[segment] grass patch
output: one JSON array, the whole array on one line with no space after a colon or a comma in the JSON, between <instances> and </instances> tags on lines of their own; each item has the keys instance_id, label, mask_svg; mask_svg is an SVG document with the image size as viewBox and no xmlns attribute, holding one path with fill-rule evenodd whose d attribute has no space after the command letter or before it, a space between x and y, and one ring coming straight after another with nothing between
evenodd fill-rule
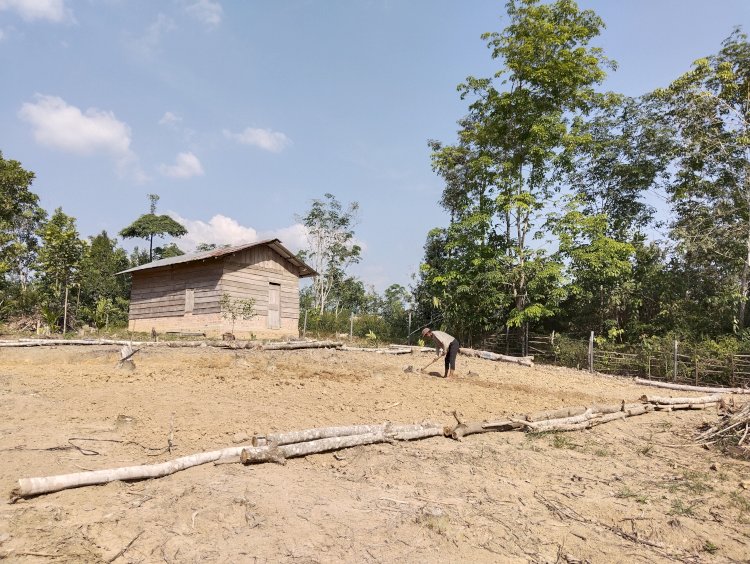
<instances>
[{"instance_id":1,"label":"grass patch","mask_svg":"<svg viewBox=\"0 0 750 564\"><path fill-rule=\"evenodd\" d=\"M554 448L563 449L575 449L579 446L572 441L568 435L561 433L553 433L551 443Z\"/></svg>"},{"instance_id":2,"label":"grass patch","mask_svg":"<svg viewBox=\"0 0 750 564\"><path fill-rule=\"evenodd\" d=\"M670 515L677 515L689 517L695 517L695 513L693 510L694 504L686 504L682 499L677 499L672 502L671 508Z\"/></svg>"},{"instance_id":3,"label":"grass patch","mask_svg":"<svg viewBox=\"0 0 750 564\"><path fill-rule=\"evenodd\" d=\"M670 493L685 492L694 495L700 495L713 490L713 486L709 483L710 477L706 474L701 472L691 471L687 471L680 477L667 483L667 488Z\"/></svg>"},{"instance_id":4,"label":"grass patch","mask_svg":"<svg viewBox=\"0 0 750 564\"><path fill-rule=\"evenodd\" d=\"M646 495L630 490L626 485L614 496L621 499L632 499L638 503L644 504L648 504L648 498Z\"/></svg>"},{"instance_id":5,"label":"grass patch","mask_svg":"<svg viewBox=\"0 0 750 564\"><path fill-rule=\"evenodd\" d=\"M702 550L709 553L709 554L713 554L717 552L718 550L718 546L711 542L712 541L706 540L702 548Z\"/></svg>"}]
</instances>

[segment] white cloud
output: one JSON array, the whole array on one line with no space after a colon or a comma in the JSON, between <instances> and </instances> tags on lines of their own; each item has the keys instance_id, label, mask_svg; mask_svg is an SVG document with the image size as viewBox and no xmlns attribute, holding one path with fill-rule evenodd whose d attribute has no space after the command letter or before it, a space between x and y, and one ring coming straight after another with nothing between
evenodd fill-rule
<instances>
[{"instance_id":1,"label":"white cloud","mask_svg":"<svg viewBox=\"0 0 750 564\"><path fill-rule=\"evenodd\" d=\"M57 23L68 21L73 19L72 14L65 6L65 0L0 0L0 11L8 10L16 12L21 18L27 21L41 20L45 20Z\"/></svg>"},{"instance_id":2,"label":"white cloud","mask_svg":"<svg viewBox=\"0 0 750 564\"><path fill-rule=\"evenodd\" d=\"M269 129L248 128L239 133L233 133L228 130L223 130L224 136L243 144L256 146L264 150L279 153L293 142L283 133L279 132L275 132Z\"/></svg>"},{"instance_id":3,"label":"white cloud","mask_svg":"<svg viewBox=\"0 0 750 564\"><path fill-rule=\"evenodd\" d=\"M185 236L179 239L179 245L189 253L199 244L206 243L237 245L268 239L277 238L281 240L283 244L294 253L306 245L306 230L303 225L297 224L271 231L258 231L254 228L241 225L237 220L220 214L213 216L208 222L186 219L171 211L169 215L184 226L188 232Z\"/></svg>"},{"instance_id":4,"label":"white cloud","mask_svg":"<svg viewBox=\"0 0 750 564\"><path fill-rule=\"evenodd\" d=\"M95 108L90 108L83 112L78 108L68 104L62 98L37 94L35 102L24 103L19 112L19 118L31 124L34 137L38 143L66 152L81 155L107 154L114 158L121 173L128 169L140 180L144 179L137 165L137 158L130 148L131 140L131 129L127 124L117 119L113 113Z\"/></svg>"},{"instance_id":5,"label":"white cloud","mask_svg":"<svg viewBox=\"0 0 750 564\"><path fill-rule=\"evenodd\" d=\"M157 124L172 127L181 122L182 122L182 118L173 113L167 110Z\"/></svg>"},{"instance_id":6,"label":"white cloud","mask_svg":"<svg viewBox=\"0 0 750 564\"><path fill-rule=\"evenodd\" d=\"M174 178L186 179L195 176L200 176L205 174L199 159L191 152L178 154L174 165L159 165L158 169L163 175Z\"/></svg>"},{"instance_id":7,"label":"white cloud","mask_svg":"<svg viewBox=\"0 0 750 564\"><path fill-rule=\"evenodd\" d=\"M205 24L210 28L214 28L218 27L222 20L223 14L223 9L221 5L218 1L210 0L196 0L194 1L185 3L185 9L188 14L195 19Z\"/></svg>"}]
</instances>

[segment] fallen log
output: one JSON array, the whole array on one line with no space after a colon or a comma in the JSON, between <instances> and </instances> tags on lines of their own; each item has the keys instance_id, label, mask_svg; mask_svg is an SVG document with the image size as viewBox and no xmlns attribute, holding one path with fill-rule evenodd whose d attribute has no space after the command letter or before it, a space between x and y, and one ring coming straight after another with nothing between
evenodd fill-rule
<instances>
[{"instance_id":1,"label":"fallen log","mask_svg":"<svg viewBox=\"0 0 750 564\"><path fill-rule=\"evenodd\" d=\"M699 410L714 407L718 404L716 403L686 403L682 404L655 404L654 407L656 411L664 411L687 410Z\"/></svg>"},{"instance_id":2,"label":"fallen log","mask_svg":"<svg viewBox=\"0 0 750 564\"><path fill-rule=\"evenodd\" d=\"M574 407L542 411L528 414L523 418L527 421L532 422L556 419L564 418L583 414L587 408L583 406L581 407Z\"/></svg>"},{"instance_id":3,"label":"fallen log","mask_svg":"<svg viewBox=\"0 0 750 564\"><path fill-rule=\"evenodd\" d=\"M712 393L739 394L750 394L750 388L733 388L711 387L705 387L689 385L676 384L665 382L644 379L637 377L633 380L637 384L676 390L701 392Z\"/></svg>"},{"instance_id":4,"label":"fallen log","mask_svg":"<svg viewBox=\"0 0 750 564\"><path fill-rule=\"evenodd\" d=\"M265 344L261 346L261 350L293 350L300 349L323 348L342 348L344 343L336 341L300 341L298 342L272 343Z\"/></svg>"},{"instance_id":5,"label":"fallen log","mask_svg":"<svg viewBox=\"0 0 750 564\"><path fill-rule=\"evenodd\" d=\"M357 446L384 442L389 439L383 430L379 432L328 438L284 445L271 444L266 446L245 448L240 452L240 461L244 464L261 463L271 461L283 464L287 458L299 457Z\"/></svg>"},{"instance_id":6,"label":"fallen log","mask_svg":"<svg viewBox=\"0 0 750 564\"><path fill-rule=\"evenodd\" d=\"M529 367L533 367L533 356L520 357L516 357L498 354L487 351L479 351L468 348L459 348L460 353L468 356L477 357L489 360L511 363Z\"/></svg>"},{"instance_id":7,"label":"fallen log","mask_svg":"<svg viewBox=\"0 0 750 564\"><path fill-rule=\"evenodd\" d=\"M694 405L695 404L701 404L716 403L722 400L722 396L718 394L715 395L698 397L679 397L675 398L671 397L651 396L645 395L641 396L640 401L642 402L663 405L688 404Z\"/></svg>"},{"instance_id":8,"label":"fallen log","mask_svg":"<svg viewBox=\"0 0 750 564\"><path fill-rule=\"evenodd\" d=\"M252 446L257 447L264 446L270 443L274 443L278 445L283 445L314 440L319 439L353 435L357 435L380 432L384 430L385 425L355 425L351 426L346 426L319 428L315 428L299 431L272 433L265 435L259 435L257 434L252 437Z\"/></svg>"},{"instance_id":9,"label":"fallen log","mask_svg":"<svg viewBox=\"0 0 750 564\"><path fill-rule=\"evenodd\" d=\"M316 428L298 431L279 433L272 433L265 435L254 435L252 439L252 446L257 447L273 444L282 445L298 443L321 439L355 435L360 435L378 433L386 433L388 437L397 440L412 440L408 438L421 433L428 433L423 436L434 436L442 434L442 427L437 424L428 422L421 424L389 424L362 425Z\"/></svg>"},{"instance_id":10,"label":"fallen log","mask_svg":"<svg viewBox=\"0 0 750 564\"><path fill-rule=\"evenodd\" d=\"M513 421L505 420L506 421L486 422L481 422L459 423L453 427L449 426L445 427L443 433L446 437L452 438L456 440L460 440L465 436L475 434L493 432L501 432L522 429L522 425Z\"/></svg>"},{"instance_id":11,"label":"fallen log","mask_svg":"<svg viewBox=\"0 0 750 564\"><path fill-rule=\"evenodd\" d=\"M185 469L215 461L220 459L239 455L244 447L240 446L186 456L161 463L82 472L47 477L23 478L18 480L18 485L11 493L10 501L14 502L21 498L83 486L103 484L115 481L139 480L166 476Z\"/></svg>"},{"instance_id":12,"label":"fallen log","mask_svg":"<svg viewBox=\"0 0 750 564\"><path fill-rule=\"evenodd\" d=\"M340 350L348 352L372 352L380 354L391 354L395 355L402 354L412 354L412 349L408 348L392 348L384 349L380 348L358 347L350 347L345 345L341 347L340 346Z\"/></svg>"},{"instance_id":13,"label":"fallen log","mask_svg":"<svg viewBox=\"0 0 750 564\"><path fill-rule=\"evenodd\" d=\"M103 484L115 481L129 481L163 477L191 467L219 461L226 461L235 457L241 457L243 449L252 452L258 449L269 451L268 445L258 446L246 445L190 455L161 463L74 473L47 477L27 478L19 479L17 487L11 492L10 501L14 502L22 498L78 487ZM368 436L383 436L385 440L411 440L442 435L443 427L436 424L426 423L424 424L388 424L371 426L381 429L375 433L367 433ZM299 444L303 445L316 441L307 441ZM347 427L356 430L359 426ZM313 429L299 433L310 433Z\"/></svg>"}]
</instances>

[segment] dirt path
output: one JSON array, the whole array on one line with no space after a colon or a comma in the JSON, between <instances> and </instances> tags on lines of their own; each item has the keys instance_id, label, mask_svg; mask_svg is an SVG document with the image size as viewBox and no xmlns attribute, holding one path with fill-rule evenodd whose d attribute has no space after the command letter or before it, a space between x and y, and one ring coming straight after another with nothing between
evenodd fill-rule
<instances>
[{"instance_id":1,"label":"dirt path","mask_svg":"<svg viewBox=\"0 0 750 564\"><path fill-rule=\"evenodd\" d=\"M0 557L9 561L146 562L366 562L370 561L441 562L574 562L747 561L750 551L750 493L738 485L750 477L750 465L689 444L690 436L702 420L716 420L711 412L652 413L575 433L531 436L516 432L469 436L460 443L439 437L410 443L375 445L291 460L285 465L205 465L160 479L70 490L0 506ZM148 348L138 353L133 373L115 369L118 347L72 347L64 349L0 349L0 490L8 494L18 478L149 463L235 444L255 433L385 421L450 423L455 409L467 420L481 420L564 406L631 400L655 391L621 380L550 367L526 368L460 357L461 378L453 381L403 371L407 365L423 366L428 355L394 356L324 350L275 352ZM166 446L171 433L175 447L171 455L148 456Z\"/></svg>"}]
</instances>

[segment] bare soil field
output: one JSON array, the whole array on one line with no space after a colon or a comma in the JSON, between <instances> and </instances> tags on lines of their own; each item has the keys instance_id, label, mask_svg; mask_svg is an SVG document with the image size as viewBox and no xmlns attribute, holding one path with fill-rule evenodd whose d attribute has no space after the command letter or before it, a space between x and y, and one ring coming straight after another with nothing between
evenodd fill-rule
<instances>
[{"instance_id":1,"label":"bare soil field","mask_svg":"<svg viewBox=\"0 0 750 564\"><path fill-rule=\"evenodd\" d=\"M517 431L467 436L461 442L442 437L367 446L288 460L285 465L206 464L158 479L72 489L11 503L0 501L0 558L12 562L587 562L748 562L750 558L750 492L740 486L750 478L750 464L692 444L691 439L703 421L715 423L717 415L709 410L648 413L577 432L531 435ZM189 454L248 443L251 434L387 421L453 423L454 409L467 421L498 419L545 409L636 400L643 394L694 395L640 387L627 380L544 366L530 368L459 356L458 377L452 381L403 369L423 366L431 359L426 352L400 356L330 350L272 351L148 348L135 355L135 371L117 370L118 346L72 347L0 350L0 489L5 497L21 478L160 462ZM171 454L163 451L171 434L174 447Z\"/></svg>"}]
</instances>

